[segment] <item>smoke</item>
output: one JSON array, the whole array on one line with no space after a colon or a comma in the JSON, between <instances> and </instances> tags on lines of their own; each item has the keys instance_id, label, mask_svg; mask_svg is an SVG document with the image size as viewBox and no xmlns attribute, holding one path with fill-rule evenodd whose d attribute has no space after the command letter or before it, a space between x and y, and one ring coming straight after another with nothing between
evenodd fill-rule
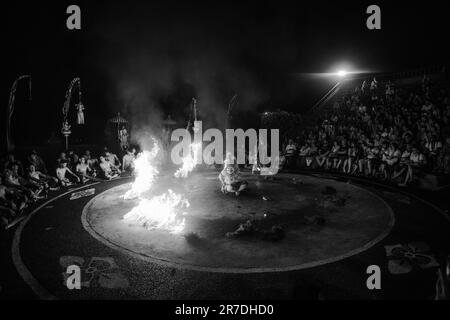
<instances>
[{"instance_id":1,"label":"smoke","mask_svg":"<svg viewBox=\"0 0 450 320\"><path fill-rule=\"evenodd\" d=\"M96 35L101 43L98 64L113 85L110 100L126 105L127 117L131 120L134 137L138 140L147 140L148 136L160 132L163 120L169 115L177 122L177 127L185 127L189 114L191 98L197 98L198 118L203 121L204 128L212 127L225 128L228 104L233 95L238 94L238 103L239 113L254 110L268 98L267 91L246 63L245 54L242 49L242 39L230 38L228 33L217 27L208 29L208 19L203 19L198 23L178 14L159 17L157 13L126 13L134 20L123 20L112 8L111 12L104 12L104 17L95 25Z\"/></svg>"}]
</instances>

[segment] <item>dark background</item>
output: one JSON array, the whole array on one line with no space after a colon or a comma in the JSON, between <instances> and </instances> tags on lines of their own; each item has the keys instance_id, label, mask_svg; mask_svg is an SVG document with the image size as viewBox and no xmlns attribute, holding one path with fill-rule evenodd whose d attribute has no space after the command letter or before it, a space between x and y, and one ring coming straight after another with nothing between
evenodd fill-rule
<instances>
[{"instance_id":1,"label":"dark background","mask_svg":"<svg viewBox=\"0 0 450 320\"><path fill-rule=\"evenodd\" d=\"M206 126L224 127L227 103L236 92L239 96L236 113L242 126L256 126L258 112L277 109L299 112L307 110L337 81L332 77L320 77L318 73L336 71L340 68L368 72L391 72L448 63L448 12L443 2L420 2L392 1L388 2L314 1L307 2L265 1L80 1L73 2L17 1L12 4L2 4L3 43L1 101L1 112L3 128L10 87L15 78L22 74L31 74L33 78L32 101L28 101L26 85L19 85L16 96L16 109L13 119L13 136L18 145L42 144L53 132L59 137L62 118L61 110L68 84L76 76L81 77L86 124L82 130L75 125L76 112L72 105L70 118L75 137L82 137L84 142L95 142L103 135L107 119L119 111L132 122L134 128L154 128L169 114L184 126L189 110L190 99L197 96L200 115ZM382 30L371 31L366 28L366 7L374 3L381 7ZM66 28L66 7L71 4L80 5L82 29L71 31ZM1 139L4 147L4 133L2 129Z\"/></svg>"}]
</instances>

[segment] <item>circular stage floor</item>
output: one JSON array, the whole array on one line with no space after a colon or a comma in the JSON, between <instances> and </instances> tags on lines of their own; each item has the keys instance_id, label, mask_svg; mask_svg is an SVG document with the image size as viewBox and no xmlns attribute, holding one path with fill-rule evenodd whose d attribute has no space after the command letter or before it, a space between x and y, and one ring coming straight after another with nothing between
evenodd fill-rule
<instances>
[{"instance_id":1,"label":"circular stage floor","mask_svg":"<svg viewBox=\"0 0 450 320\"><path fill-rule=\"evenodd\" d=\"M93 184L66 190L37 207L16 229L12 243L12 270L2 284L3 292L19 298L26 296L48 299L316 299L318 292L326 299L428 299L435 290L437 258L442 254L449 254L450 232L448 217L433 205L409 193L364 180L342 178L319 174L280 174L271 180L244 174L249 183L249 191L238 197L222 194L219 189L218 171L195 172L184 181L162 175L151 192L156 195L166 192L169 187L176 193L183 193L190 203L183 232L175 234L162 230L150 230L123 220L123 216L137 204L136 200L122 200L132 181L128 178ZM67 267L76 264L81 268L82 290L69 290L66 285ZM381 269L382 290L369 290L366 285L368 277L367 268L374 265ZM249 235L229 238L225 235L235 230L249 218L260 231ZM281 226L285 236L274 241L266 236L273 226ZM184 237L195 232L197 237Z\"/></svg>"},{"instance_id":2,"label":"circular stage floor","mask_svg":"<svg viewBox=\"0 0 450 320\"><path fill-rule=\"evenodd\" d=\"M179 194L184 194L190 205L186 211L184 231L177 233L156 229L148 230L141 225L137 225L124 220L123 216L138 204L140 200L124 200L123 196L131 186L127 183L114 187L94 197L84 208L82 218L85 229L97 239L111 247L157 263L171 264L175 266L197 270L224 272L260 272L293 270L311 267L343 259L367 249L381 240L388 234L394 223L394 217L391 208L378 196L362 188L346 183L334 181L324 182L322 178L304 176L297 180L287 176L266 180L258 176L246 176L250 188L238 198L234 194L222 195L216 172L204 173L195 173L187 179L178 179L166 176L158 180L155 186L144 198L163 193L170 189ZM258 227L258 231L229 238L226 234L234 231L248 220ZM279 238L273 239L272 226L280 226L284 234ZM185 236L195 233L193 240Z\"/></svg>"}]
</instances>

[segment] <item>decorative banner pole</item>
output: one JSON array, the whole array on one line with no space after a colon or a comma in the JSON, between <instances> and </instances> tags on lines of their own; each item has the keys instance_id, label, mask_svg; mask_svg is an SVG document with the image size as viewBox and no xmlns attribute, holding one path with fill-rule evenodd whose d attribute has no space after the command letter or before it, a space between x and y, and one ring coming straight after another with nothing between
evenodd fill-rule
<instances>
[{"instance_id":1,"label":"decorative banner pole","mask_svg":"<svg viewBox=\"0 0 450 320\"><path fill-rule=\"evenodd\" d=\"M66 120L64 123L63 121L63 125L61 131L61 132L65 138L65 149L68 150L68 137L70 136L71 132L70 127L71 129L71 127Z\"/></svg>"},{"instance_id":2,"label":"decorative banner pole","mask_svg":"<svg viewBox=\"0 0 450 320\"><path fill-rule=\"evenodd\" d=\"M197 100L194 98L192 98L193 113L194 117L194 121L197 121L197 108L196 103L197 105Z\"/></svg>"},{"instance_id":3,"label":"decorative banner pole","mask_svg":"<svg viewBox=\"0 0 450 320\"><path fill-rule=\"evenodd\" d=\"M227 116L227 123L226 128L229 128L231 124L232 118L232 114L233 108L237 103L237 99L238 95L236 93L231 99L228 105Z\"/></svg>"},{"instance_id":4,"label":"decorative banner pole","mask_svg":"<svg viewBox=\"0 0 450 320\"><path fill-rule=\"evenodd\" d=\"M13 84L10 92L9 99L7 114L6 121L6 132L7 148L8 152L14 150L15 146L12 138L11 129L11 121L14 110L15 100L15 94L17 89L18 83L20 80L27 79L29 80L29 100L31 101L32 97L31 96L31 76L29 75L22 75L15 80Z\"/></svg>"},{"instance_id":5,"label":"decorative banner pole","mask_svg":"<svg viewBox=\"0 0 450 320\"><path fill-rule=\"evenodd\" d=\"M70 136L71 132L70 127L71 129L71 127L68 122L68 114L69 114L72 91L76 84L77 86L78 84L79 94L79 102L77 105L78 112L83 110L84 110L84 106L82 105L81 98L81 87L80 78L76 77L71 82L66 92L65 101L62 109L63 117L63 122L61 132L65 138L65 143L66 151L68 148L68 137ZM83 117L83 124L84 122L84 115Z\"/></svg>"},{"instance_id":6,"label":"decorative banner pole","mask_svg":"<svg viewBox=\"0 0 450 320\"><path fill-rule=\"evenodd\" d=\"M194 117L194 125L193 129L194 133L196 133L200 130L201 126L201 124L200 126L201 121L197 121L197 100L194 98L192 98L193 113Z\"/></svg>"}]
</instances>

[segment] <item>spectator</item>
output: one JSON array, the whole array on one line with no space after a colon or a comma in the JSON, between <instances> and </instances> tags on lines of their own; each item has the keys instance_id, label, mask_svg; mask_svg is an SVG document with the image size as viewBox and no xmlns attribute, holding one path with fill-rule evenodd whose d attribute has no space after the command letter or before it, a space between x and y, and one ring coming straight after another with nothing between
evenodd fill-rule
<instances>
[{"instance_id":1,"label":"spectator","mask_svg":"<svg viewBox=\"0 0 450 320\"><path fill-rule=\"evenodd\" d=\"M417 148L413 147L412 150L411 154L407 163L407 174L403 183L399 184L399 186L406 186L413 180L417 173L423 166L425 163L425 159L424 155L419 152Z\"/></svg>"},{"instance_id":2,"label":"spectator","mask_svg":"<svg viewBox=\"0 0 450 320\"><path fill-rule=\"evenodd\" d=\"M354 142L351 142L350 146L347 151L347 155L344 161L343 166L343 172L346 173L350 174L352 171L352 169L356 159L357 150Z\"/></svg>"},{"instance_id":3,"label":"spectator","mask_svg":"<svg viewBox=\"0 0 450 320\"><path fill-rule=\"evenodd\" d=\"M311 167L313 163L313 161L317 155L318 151L318 149L314 140L311 143L311 145L308 152L306 156L306 167Z\"/></svg>"},{"instance_id":4,"label":"spectator","mask_svg":"<svg viewBox=\"0 0 450 320\"><path fill-rule=\"evenodd\" d=\"M322 144L322 146L318 148L316 159L317 166L320 168L322 168L327 160L330 152L328 145L328 142L325 140Z\"/></svg>"},{"instance_id":5,"label":"spectator","mask_svg":"<svg viewBox=\"0 0 450 320\"><path fill-rule=\"evenodd\" d=\"M328 169L331 166L332 169L336 169L340 159L338 153L340 149L340 145L339 145L338 141L334 141L331 151L328 156L327 167Z\"/></svg>"},{"instance_id":6,"label":"spectator","mask_svg":"<svg viewBox=\"0 0 450 320\"><path fill-rule=\"evenodd\" d=\"M371 83L370 90L372 91L377 89L378 85L378 83L375 77L374 77Z\"/></svg>"},{"instance_id":7,"label":"spectator","mask_svg":"<svg viewBox=\"0 0 450 320\"><path fill-rule=\"evenodd\" d=\"M307 166L306 159L307 161L307 156L309 156L310 150L311 150L310 145L307 141L300 149L298 159L298 167L302 168L306 166Z\"/></svg>"},{"instance_id":8,"label":"spectator","mask_svg":"<svg viewBox=\"0 0 450 320\"><path fill-rule=\"evenodd\" d=\"M292 139L289 139L289 142L285 149L286 166L289 168L291 168L295 165L297 152L297 147Z\"/></svg>"},{"instance_id":9,"label":"spectator","mask_svg":"<svg viewBox=\"0 0 450 320\"><path fill-rule=\"evenodd\" d=\"M435 168L437 169L437 165L438 157L441 151L442 147L443 147L442 142L437 139L436 135L433 135L430 140L425 143L424 147L425 151L425 155L426 155L430 166L432 169Z\"/></svg>"},{"instance_id":10,"label":"spectator","mask_svg":"<svg viewBox=\"0 0 450 320\"><path fill-rule=\"evenodd\" d=\"M384 176L385 181L386 180L390 177L391 177L397 167L398 161L400 160L401 154L400 150L397 147L394 143L391 143L387 149L383 151L382 158L381 170Z\"/></svg>"},{"instance_id":11,"label":"spectator","mask_svg":"<svg viewBox=\"0 0 450 320\"><path fill-rule=\"evenodd\" d=\"M447 174L450 173L450 137L446 139L446 142L443 147L440 153L439 158L438 167L440 171Z\"/></svg>"}]
</instances>

